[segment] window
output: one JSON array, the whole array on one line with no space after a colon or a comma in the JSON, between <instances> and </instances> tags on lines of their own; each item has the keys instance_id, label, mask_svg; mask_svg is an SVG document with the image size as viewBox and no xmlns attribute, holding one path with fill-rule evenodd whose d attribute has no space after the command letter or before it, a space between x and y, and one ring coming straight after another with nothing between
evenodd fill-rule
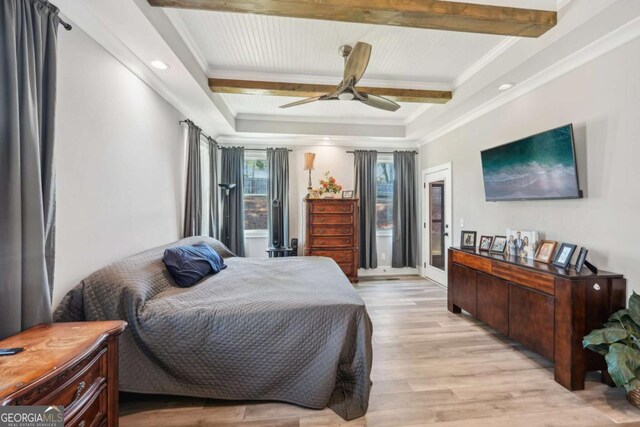
<instances>
[{"instance_id":1,"label":"window","mask_svg":"<svg viewBox=\"0 0 640 427\"><path fill-rule=\"evenodd\" d=\"M244 170L244 203L245 207L244 216L244 222L245 230L267 230L268 218L268 203L267 199L268 173L266 155L253 155L245 159Z\"/></svg>"},{"instance_id":2,"label":"window","mask_svg":"<svg viewBox=\"0 0 640 427\"><path fill-rule=\"evenodd\" d=\"M377 185L376 204L376 219L378 231L393 230L393 196L394 168L393 159L389 156L378 156L376 172Z\"/></svg>"}]
</instances>

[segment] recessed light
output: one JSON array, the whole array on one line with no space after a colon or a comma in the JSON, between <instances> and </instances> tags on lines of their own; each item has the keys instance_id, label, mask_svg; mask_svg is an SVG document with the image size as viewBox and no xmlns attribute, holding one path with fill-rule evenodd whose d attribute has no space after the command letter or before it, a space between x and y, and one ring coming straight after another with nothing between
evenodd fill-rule
<instances>
[{"instance_id":1,"label":"recessed light","mask_svg":"<svg viewBox=\"0 0 640 427\"><path fill-rule=\"evenodd\" d=\"M325 141L329 141L333 139L332 138L328 136L326 136L323 138Z\"/></svg>"},{"instance_id":2,"label":"recessed light","mask_svg":"<svg viewBox=\"0 0 640 427\"><path fill-rule=\"evenodd\" d=\"M509 90L510 89L516 85L513 83L507 83L500 85L498 88L498 90L503 91Z\"/></svg>"},{"instance_id":3,"label":"recessed light","mask_svg":"<svg viewBox=\"0 0 640 427\"><path fill-rule=\"evenodd\" d=\"M171 67L169 65L162 61L158 60L153 60L152 62L151 60L151 65L155 68L161 70L167 70Z\"/></svg>"}]
</instances>

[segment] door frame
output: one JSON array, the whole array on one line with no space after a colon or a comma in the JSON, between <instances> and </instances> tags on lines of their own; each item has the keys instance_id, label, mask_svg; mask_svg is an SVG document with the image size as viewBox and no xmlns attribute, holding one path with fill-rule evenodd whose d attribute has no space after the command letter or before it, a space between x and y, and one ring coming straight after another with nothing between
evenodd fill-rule
<instances>
[{"instance_id":1,"label":"door frame","mask_svg":"<svg viewBox=\"0 0 640 427\"><path fill-rule=\"evenodd\" d=\"M420 265L421 275L447 288L448 249L452 245L453 233L453 210L452 187L453 183L452 178L452 162L447 162L442 164L422 170L421 179L423 186L422 195L422 212L421 219L423 224L422 231L422 259ZM429 198L427 185L430 175L436 173L443 173L445 177L445 189L444 193L445 201L444 205L445 213L444 223L448 225L448 237L445 241L444 266L445 268L443 274L439 277L430 277L428 273L434 273L427 267L430 242L430 234L426 225L429 221Z\"/></svg>"}]
</instances>

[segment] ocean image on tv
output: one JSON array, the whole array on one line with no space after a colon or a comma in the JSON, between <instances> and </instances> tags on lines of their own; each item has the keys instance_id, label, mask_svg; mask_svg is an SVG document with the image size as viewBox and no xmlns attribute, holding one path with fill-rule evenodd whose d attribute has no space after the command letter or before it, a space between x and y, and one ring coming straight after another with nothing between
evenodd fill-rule
<instances>
[{"instance_id":1,"label":"ocean image on tv","mask_svg":"<svg viewBox=\"0 0 640 427\"><path fill-rule=\"evenodd\" d=\"M556 129L482 152L482 163L486 198L488 201L534 199L569 198L575 198L579 196L577 185L576 169L574 156L571 126L567 126Z\"/></svg>"}]
</instances>

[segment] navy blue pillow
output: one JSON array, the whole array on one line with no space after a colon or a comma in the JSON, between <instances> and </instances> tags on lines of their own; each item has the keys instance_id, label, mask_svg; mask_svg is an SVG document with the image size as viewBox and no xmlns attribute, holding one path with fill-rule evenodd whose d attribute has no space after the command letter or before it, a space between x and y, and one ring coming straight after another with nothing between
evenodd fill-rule
<instances>
[{"instance_id":1,"label":"navy blue pillow","mask_svg":"<svg viewBox=\"0 0 640 427\"><path fill-rule=\"evenodd\" d=\"M168 270L178 286L183 287L189 287L193 285L210 273L214 274L227 267L224 263L223 259L215 250L205 243L201 243L191 246L179 246L166 249L163 256L163 260Z\"/></svg>"}]
</instances>

